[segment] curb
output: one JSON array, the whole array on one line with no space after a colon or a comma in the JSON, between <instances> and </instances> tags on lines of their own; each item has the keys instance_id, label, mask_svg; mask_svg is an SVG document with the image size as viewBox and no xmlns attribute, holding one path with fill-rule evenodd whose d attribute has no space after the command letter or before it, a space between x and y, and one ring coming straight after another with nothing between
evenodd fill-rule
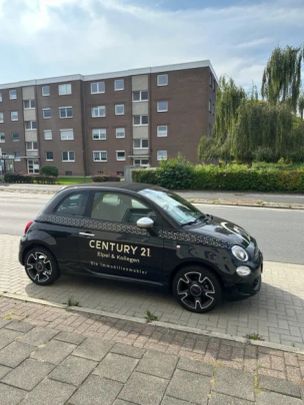
<instances>
[{"instance_id":1,"label":"curb","mask_svg":"<svg viewBox=\"0 0 304 405\"><path fill-rule=\"evenodd\" d=\"M234 201L218 200L195 199L188 198L190 199L186 200L193 204L213 205L232 206L247 207L264 208L281 209L300 210L304 210L304 205L300 204L295 204L277 203L262 201L261 203L259 202Z\"/></svg>"},{"instance_id":2,"label":"curb","mask_svg":"<svg viewBox=\"0 0 304 405\"><path fill-rule=\"evenodd\" d=\"M215 338L237 342L244 344L272 349L302 355L304 355L304 350L296 347L265 341L259 341L237 336L222 333L214 332L210 330L199 329L180 325L176 325L168 322L153 321L148 323L149 325L177 331L189 333ZM66 304L58 304L39 299L32 298L16 294L8 293L0 293L0 297L10 298L26 302L34 303L61 309L64 309L69 312L75 312L101 316L102 317L124 320L141 324L147 324L147 320L143 318L127 316L99 310L75 306L69 306Z\"/></svg>"}]
</instances>

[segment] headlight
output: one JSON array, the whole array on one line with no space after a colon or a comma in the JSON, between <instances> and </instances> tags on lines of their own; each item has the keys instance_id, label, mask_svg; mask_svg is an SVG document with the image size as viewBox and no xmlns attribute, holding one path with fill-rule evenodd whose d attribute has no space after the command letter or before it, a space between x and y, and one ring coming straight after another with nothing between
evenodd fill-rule
<instances>
[{"instance_id":1,"label":"headlight","mask_svg":"<svg viewBox=\"0 0 304 405\"><path fill-rule=\"evenodd\" d=\"M249 259L248 254L245 249L240 246L236 245L234 246L233 246L231 250L233 255L239 260L243 262L245 262Z\"/></svg>"}]
</instances>

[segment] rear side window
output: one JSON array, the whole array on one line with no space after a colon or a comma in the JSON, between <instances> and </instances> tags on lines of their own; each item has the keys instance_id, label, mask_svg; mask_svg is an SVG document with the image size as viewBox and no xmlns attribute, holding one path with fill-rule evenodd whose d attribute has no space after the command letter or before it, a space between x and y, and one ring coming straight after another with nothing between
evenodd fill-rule
<instances>
[{"instance_id":1,"label":"rear side window","mask_svg":"<svg viewBox=\"0 0 304 405\"><path fill-rule=\"evenodd\" d=\"M60 215L63 216L84 216L88 199L88 193L81 192L83 193L74 193L64 198L55 209L54 214Z\"/></svg>"}]
</instances>

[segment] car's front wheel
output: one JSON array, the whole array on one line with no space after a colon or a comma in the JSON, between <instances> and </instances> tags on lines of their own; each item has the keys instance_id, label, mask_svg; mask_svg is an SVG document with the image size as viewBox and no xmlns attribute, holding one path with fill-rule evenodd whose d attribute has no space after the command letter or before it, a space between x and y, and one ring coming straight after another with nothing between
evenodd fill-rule
<instances>
[{"instance_id":1,"label":"car's front wheel","mask_svg":"<svg viewBox=\"0 0 304 405\"><path fill-rule=\"evenodd\" d=\"M51 253L47 249L40 247L35 247L26 253L24 263L25 269L28 276L31 280L38 285L48 285L53 283L59 276L59 270L56 261Z\"/></svg>"},{"instance_id":2,"label":"car's front wheel","mask_svg":"<svg viewBox=\"0 0 304 405\"><path fill-rule=\"evenodd\" d=\"M204 313L209 311L215 307L221 300L222 294L222 288L216 276L209 270L199 266L189 266L178 271L173 280L173 292L178 302L185 308L190 311L198 313Z\"/></svg>"}]
</instances>

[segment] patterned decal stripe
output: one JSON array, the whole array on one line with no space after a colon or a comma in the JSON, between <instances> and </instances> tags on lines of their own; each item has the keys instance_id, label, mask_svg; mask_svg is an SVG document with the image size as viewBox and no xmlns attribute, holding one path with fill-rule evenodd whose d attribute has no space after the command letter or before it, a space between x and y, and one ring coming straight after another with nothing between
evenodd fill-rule
<instances>
[{"instance_id":1,"label":"patterned decal stripe","mask_svg":"<svg viewBox=\"0 0 304 405\"><path fill-rule=\"evenodd\" d=\"M181 232L173 231L161 230L158 237L169 240L173 240L177 242L185 242L195 244L201 244L205 246L213 247L218 248L229 248L230 246L228 243L206 235L200 235L188 232Z\"/></svg>"}]
</instances>

